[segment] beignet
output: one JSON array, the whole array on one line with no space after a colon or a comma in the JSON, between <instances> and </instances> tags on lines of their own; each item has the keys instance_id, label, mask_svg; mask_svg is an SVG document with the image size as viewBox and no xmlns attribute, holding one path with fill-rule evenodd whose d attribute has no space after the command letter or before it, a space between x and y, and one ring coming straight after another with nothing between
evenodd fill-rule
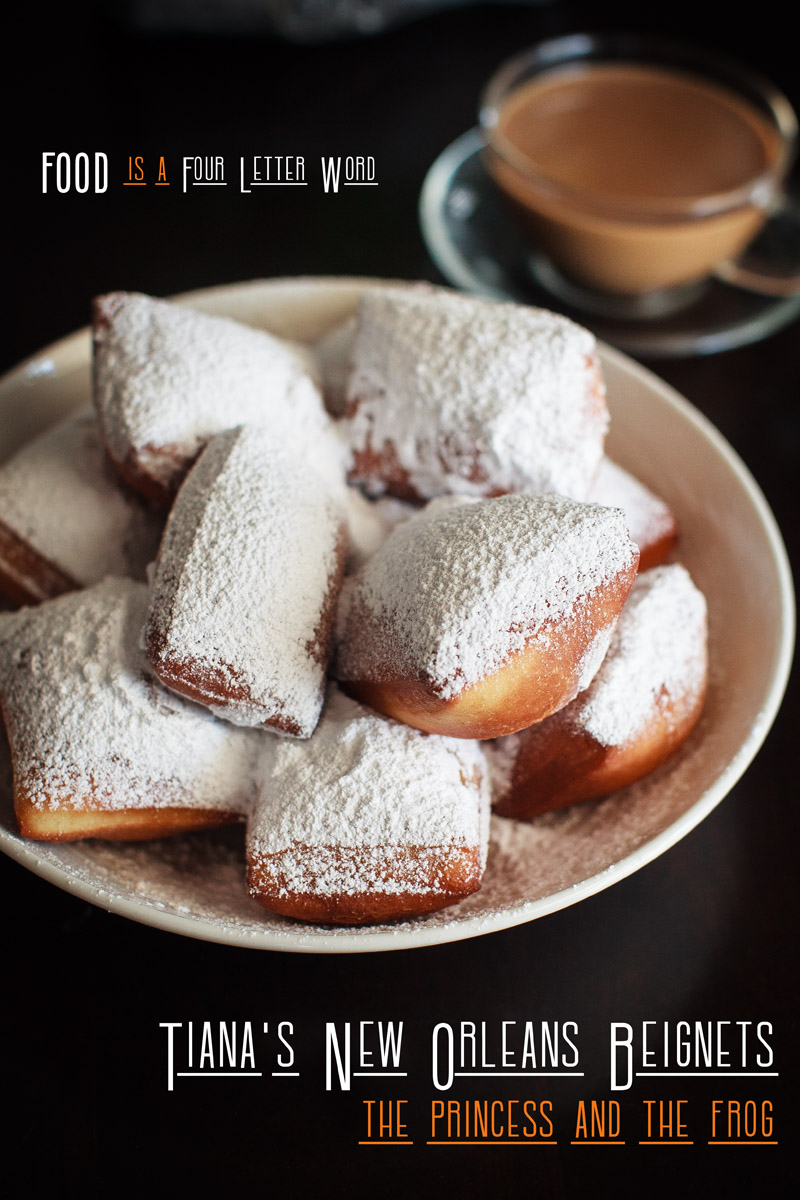
<instances>
[{"instance_id":1,"label":"beignet","mask_svg":"<svg viewBox=\"0 0 800 1200\"><path fill-rule=\"evenodd\" d=\"M332 685L324 713L312 738L305 743L278 740L266 755L260 797L251 817L247 837L248 881L251 895L270 910L305 920L359 924L412 916L444 908L479 889L488 848L488 789L486 764L478 743L429 736L384 718L345 697Z\"/></svg>"},{"instance_id":2,"label":"beignet","mask_svg":"<svg viewBox=\"0 0 800 1200\"><path fill-rule=\"evenodd\" d=\"M423 500L443 494L497 495L509 492L551 492L584 498L601 460L608 421L604 387L592 334L560 316L520 305L493 302L441 289L397 288L372 289L362 295L348 395L349 478L375 496L387 492L406 500Z\"/></svg>"},{"instance_id":3,"label":"beignet","mask_svg":"<svg viewBox=\"0 0 800 1200\"><path fill-rule=\"evenodd\" d=\"M557 497L516 495L481 501L455 497L435 499L423 512L401 523L342 589L334 673L350 695L414 727L457 737L491 738L522 729L563 707L588 685L605 654L612 631L635 577L639 554L626 532L623 512Z\"/></svg>"},{"instance_id":4,"label":"beignet","mask_svg":"<svg viewBox=\"0 0 800 1200\"><path fill-rule=\"evenodd\" d=\"M638 577L612 637L608 653L592 684L568 706L536 726L496 743L490 750L494 779L494 808L501 815L527 819L545 811L604 796L638 780L670 756L688 738L701 713L707 685L706 601L683 566L673 564L655 568Z\"/></svg>"},{"instance_id":5,"label":"beignet","mask_svg":"<svg viewBox=\"0 0 800 1200\"><path fill-rule=\"evenodd\" d=\"M589 492L587 500L604 505L623 509L631 538L640 549L639 571L643 572L662 563L675 547L678 537L677 520L666 503L632 475L605 456Z\"/></svg>"},{"instance_id":6,"label":"beignet","mask_svg":"<svg viewBox=\"0 0 800 1200\"><path fill-rule=\"evenodd\" d=\"M93 413L84 413L66 421L29 442L0 467L0 588L19 604L33 603L96 583L109 574L144 579L147 565L155 557L164 520L124 485L107 460L97 420Z\"/></svg>"},{"instance_id":7,"label":"beignet","mask_svg":"<svg viewBox=\"0 0 800 1200\"><path fill-rule=\"evenodd\" d=\"M108 579L99 585L0 618L0 709L7 730L13 769L15 811L22 835L55 842L85 837L140 839L225 823L245 814L253 798L255 734L230 727L200 708L164 690L152 676L141 648L141 633L148 606L147 586L130 580Z\"/></svg>"},{"instance_id":8,"label":"beignet","mask_svg":"<svg viewBox=\"0 0 800 1200\"><path fill-rule=\"evenodd\" d=\"M94 395L108 451L117 468L135 489L168 507L198 453L212 436L242 424L269 427L275 439L299 448L318 437L329 424L315 379L312 356L305 349L226 318L211 316L137 293L114 292L94 301Z\"/></svg>"},{"instance_id":9,"label":"beignet","mask_svg":"<svg viewBox=\"0 0 800 1200\"><path fill-rule=\"evenodd\" d=\"M345 524L340 502L326 477L316 475L308 458L291 453L273 440L271 433L259 428L241 428L217 436L207 447L180 490L169 518L155 568L152 603L146 629L146 649L152 668L164 684L211 708L219 716L241 725L266 725L297 737L308 737L316 726L323 699L325 676L332 646L332 630L346 552Z\"/></svg>"}]
</instances>

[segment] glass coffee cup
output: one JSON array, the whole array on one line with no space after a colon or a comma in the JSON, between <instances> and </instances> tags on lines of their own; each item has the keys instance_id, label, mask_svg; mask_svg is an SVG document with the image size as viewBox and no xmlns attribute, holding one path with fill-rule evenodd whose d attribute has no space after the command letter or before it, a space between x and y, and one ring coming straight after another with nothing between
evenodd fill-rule
<instances>
[{"instance_id":1,"label":"glass coffee cup","mask_svg":"<svg viewBox=\"0 0 800 1200\"><path fill-rule=\"evenodd\" d=\"M790 264L738 261L768 221L789 219L795 235L800 225L782 190L796 150L797 120L788 100L767 81L743 66L666 40L633 35L580 34L541 43L504 63L487 84L479 106L488 171L511 203L535 250L530 265L541 284L570 303L597 312L647 316L675 311L694 300L711 274L769 296L800 292L800 276Z\"/></svg>"}]
</instances>

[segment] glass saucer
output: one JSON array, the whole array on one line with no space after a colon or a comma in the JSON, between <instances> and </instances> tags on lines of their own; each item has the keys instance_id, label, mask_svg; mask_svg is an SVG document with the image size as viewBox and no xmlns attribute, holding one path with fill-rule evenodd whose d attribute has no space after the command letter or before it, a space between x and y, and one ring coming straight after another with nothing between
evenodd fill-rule
<instances>
[{"instance_id":1,"label":"glass saucer","mask_svg":"<svg viewBox=\"0 0 800 1200\"><path fill-rule=\"evenodd\" d=\"M758 341L778 331L800 315L800 297L765 297L712 280L698 291L697 296L678 312L646 318L602 315L569 303L568 292L553 275L554 289L547 288L540 261L522 239L503 199L482 164L483 135L477 127L459 137L441 153L429 169L420 196L419 214L422 233L431 258L450 284L484 295L554 308L593 330L599 338L638 357L667 358L710 354Z\"/></svg>"}]
</instances>

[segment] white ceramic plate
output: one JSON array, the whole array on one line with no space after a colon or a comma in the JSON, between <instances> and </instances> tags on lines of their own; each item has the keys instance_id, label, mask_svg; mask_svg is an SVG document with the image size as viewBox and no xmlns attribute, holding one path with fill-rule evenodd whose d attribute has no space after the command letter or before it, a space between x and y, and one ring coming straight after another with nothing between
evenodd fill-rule
<instances>
[{"instance_id":1,"label":"white ceramic plate","mask_svg":"<svg viewBox=\"0 0 800 1200\"><path fill-rule=\"evenodd\" d=\"M680 753L645 781L606 800L547 815L528 825L495 818L488 867L482 891L451 909L412 921L358 930L308 926L266 913L245 895L242 832L226 831L131 845L86 842L52 846L22 841L14 830L7 765L0 767L0 846L20 863L66 890L117 913L173 932L234 945L303 952L361 952L424 946L483 934L541 917L602 890L657 857L686 834L726 795L755 755L776 715L785 687L793 645L793 594L784 546L764 498L743 464L711 425L663 382L618 352L603 349L612 421L608 453L664 497L678 516L682 533L679 556L709 599L712 677L707 705L698 729ZM352 310L367 280L301 279L258 282L193 293L180 299L203 311L222 314L299 339L314 339ZM28 437L89 399L90 339L86 329L42 351L0 381L0 459Z\"/></svg>"}]
</instances>

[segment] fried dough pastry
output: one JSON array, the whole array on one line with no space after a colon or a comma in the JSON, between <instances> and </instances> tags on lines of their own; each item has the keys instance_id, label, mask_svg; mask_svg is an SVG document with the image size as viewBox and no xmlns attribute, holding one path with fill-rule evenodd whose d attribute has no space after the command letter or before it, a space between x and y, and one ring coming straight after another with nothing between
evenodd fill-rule
<instances>
[{"instance_id":1,"label":"fried dough pastry","mask_svg":"<svg viewBox=\"0 0 800 1200\"><path fill-rule=\"evenodd\" d=\"M266 758L259 799L250 820L247 837L248 882L251 896L271 911L304 920L356 925L418 915L440 909L461 900L480 887L488 845L488 788L486 763L478 743L425 735L397 722L382 717L345 697L332 685L320 725L307 743L278 739Z\"/></svg>"},{"instance_id":2,"label":"fried dough pastry","mask_svg":"<svg viewBox=\"0 0 800 1200\"><path fill-rule=\"evenodd\" d=\"M479 501L452 497L435 500L420 514L400 524L342 589L334 673L350 695L416 728L457 737L486 739L522 729L560 709L588 685L604 657L613 628L637 573L638 552L628 536L622 511L551 496L515 496Z\"/></svg>"},{"instance_id":3,"label":"fried dough pastry","mask_svg":"<svg viewBox=\"0 0 800 1200\"><path fill-rule=\"evenodd\" d=\"M107 460L97 422L92 413L83 413L66 421L29 442L0 467L0 587L17 603L30 604L96 583L111 573L144 580L147 565L155 557L164 519L125 486Z\"/></svg>"},{"instance_id":4,"label":"fried dough pastry","mask_svg":"<svg viewBox=\"0 0 800 1200\"><path fill-rule=\"evenodd\" d=\"M495 780L494 807L499 814L526 820L548 810L607 795L638 780L672 755L690 734L700 717L707 685L706 602L684 567L674 564L657 567L639 576L614 632L608 654L590 687L567 707L534 727L500 741L490 750Z\"/></svg>"},{"instance_id":5,"label":"fried dough pastry","mask_svg":"<svg viewBox=\"0 0 800 1200\"><path fill-rule=\"evenodd\" d=\"M438 288L392 288L372 289L362 295L348 394L346 433L350 446L349 478L373 495L388 493L414 502L445 494L493 496L510 492L549 492L584 498L600 464L608 421L604 386L592 334L560 316L521 305L491 302Z\"/></svg>"},{"instance_id":6,"label":"fried dough pastry","mask_svg":"<svg viewBox=\"0 0 800 1200\"><path fill-rule=\"evenodd\" d=\"M211 316L137 293L114 292L94 301L94 396L109 455L131 487L163 505L170 504L190 466L210 437L244 423L269 428L275 438L295 447L314 440L329 424L316 381L312 356L305 349L229 319Z\"/></svg>"},{"instance_id":7,"label":"fried dough pastry","mask_svg":"<svg viewBox=\"0 0 800 1200\"><path fill-rule=\"evenodd\" d=\"M210 443L184 483L170 515L155 568L152 603L146 629L146 651L154 671L165 685L211 708L215 714L240 725L265 725L298 737L309 737L317 722L323 701L325 675L332 647L333 624L346 553L345 523L341 505L325 477L316 475L307 460L275 443L270 432L251 426L221 434Z\"/></svg>"},{"instance_id":8,"label":"fried dough pastry","mask_svg":"<svg viewBox=\"0 0 800 1200\"><path fill-rule=\"evenodd\" d=\"M147 586L133 581L110 578L98 585L0 618L0 711L7 730L12 759L15 813L22 835L47 841L66 841L86 837L136 841L238 820L249 808L253 795L255 735L220 722L204 710L164 690L150 672L140 644L148 603Z\"/></svg>"},{"instance_id":9,"label":"fried dough pastry","mask_svg":"<svg viewBox=\"0 0 800 1200\"><path fill-rule=\"evenodd\" d=\"M662 563L674 549L678 539L678 528L676 519L666 503L632 475L605 456L586 499L600 504L623 509L631 538L640 550L639 571L643 572Z\"/></svg>"}]
</instances>

